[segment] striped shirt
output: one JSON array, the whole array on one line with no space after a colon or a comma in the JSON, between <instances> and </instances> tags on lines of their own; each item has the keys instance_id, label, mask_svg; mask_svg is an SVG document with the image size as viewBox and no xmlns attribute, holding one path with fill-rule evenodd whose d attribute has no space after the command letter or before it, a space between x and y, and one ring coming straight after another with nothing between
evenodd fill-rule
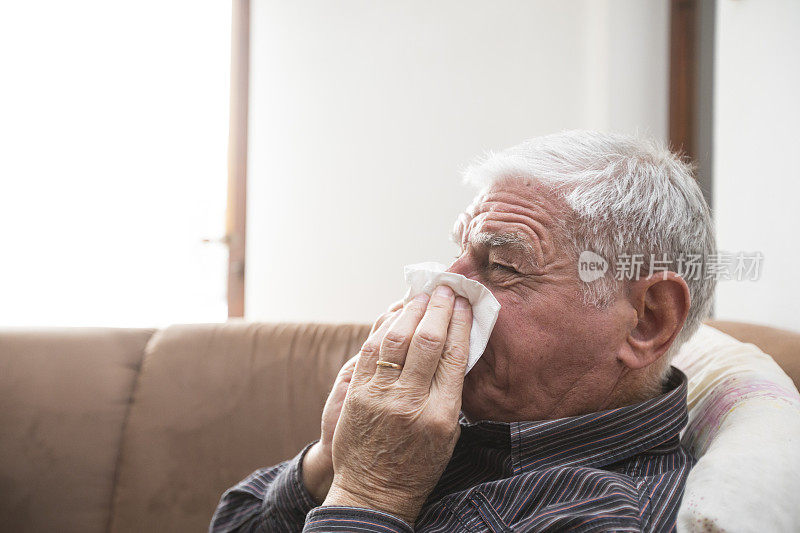
<instances>
[{"instance_id":1,"label":"striped shirt","mask_svg":"<svg viewBox=\"0 0 800 533\"><path fill-rule=\"evenodd\" d=\"M453 456L413 527L391 514L363 508L317 506L302 483L301 462L308 447L293 459L268 469L258 470L223 495L210 525L211 532L236 531L346 531L379 533L464 531L479 532L542 531L673 531L687 475L695 460L681 445L679 433L687 423L686 375L673 367L662 395L641 403L611 410L549 421L503 423L486 421L470 423L462 416L461 431Z\"/></svg>"}]
</instances>

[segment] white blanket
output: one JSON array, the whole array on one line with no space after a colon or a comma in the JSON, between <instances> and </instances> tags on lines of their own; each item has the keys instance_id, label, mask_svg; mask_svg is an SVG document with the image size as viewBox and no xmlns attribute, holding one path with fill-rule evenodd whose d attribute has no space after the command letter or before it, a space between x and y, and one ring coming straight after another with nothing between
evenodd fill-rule
<instances>
[{"instance_id":1,"label":"white blanket","mask_svg":"<svg viewBox=\"0 0 800 533\"><path fill-rule=\"evenodd\" d=\"M800 532L800 396L792 381L771 358L752 344L745 344L705 324L681 349L673 363L689 376L689 423L682 440L699 461L690 473L678 517L678 531L705 532Z\"/></svg>"}]
</instances>

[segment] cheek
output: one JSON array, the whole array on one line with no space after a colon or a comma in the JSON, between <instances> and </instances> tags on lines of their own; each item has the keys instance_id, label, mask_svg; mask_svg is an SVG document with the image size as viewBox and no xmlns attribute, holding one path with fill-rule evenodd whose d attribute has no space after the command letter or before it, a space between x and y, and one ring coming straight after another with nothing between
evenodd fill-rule
<instances>
[{"instance_id":1,"label":"cheek","mask_svg":"<svg viewBox=\"0 0 800 533\"><path fill-rule=\"evenodd\" d=\"M595 309L585 307L580 301L559 294L549 298L544 293L522 302L514 295L495 294L502 307L490 341L493 351L498 354L512 354L529 358L550 360L553 355L564 357L567 353L586 352L605 344L604 333L609 331L602 313Z\"/></svg>"},{"instance_id":2,"label":"cheek","mask_svg":"<svg viewBox=\"0 0 800 533\"><path fill-rule=\"evenodd\" d=\"M525 302L519 302L516 298L495 294L502 307L490 340L490 344L496 353L509 353L518 354L530 351L535 351L535 345L541 343L543 333L542 329L546 326L538 312L538 308Z\"/></svg>"}]
</instances>

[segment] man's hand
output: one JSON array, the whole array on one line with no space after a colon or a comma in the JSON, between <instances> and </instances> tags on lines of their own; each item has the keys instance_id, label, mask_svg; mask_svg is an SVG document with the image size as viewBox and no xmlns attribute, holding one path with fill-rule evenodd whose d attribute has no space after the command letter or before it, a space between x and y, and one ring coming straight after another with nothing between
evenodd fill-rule
<instances>
[{"instance_id":1,"label":"man's hand","mask_svg":"<svg viewBox=\"0 0 800 533\"><path fill-rule=\"evenodd\" d=\"M455 296L450 287L440 286L430 298L422 294L404 307L399 316L386 328L388 321L375 331L361 349L333 438L333 461L335 476L323 505L343 505L369 508L390 513L413 525L426 499L438 481L452 454L459 432L458 420L464 376L467 362L472 314L467 299ZM376 365L379 360L403 365L402 370Z\"/></svg>"},{"instance_id":2,"label":"man's hand","mask_svg":"<svg viewBox=\"0 0 800 533\"><path fill-rule=\"evenodd\" d=\"M339 372L326 402L322 415L320 440L312 446L303 458L302 472L303 482L309 492L318 504L325 500L332 482L334 474L332 456L332 444L334 432L339 419L343 404L358 356L358 354L345 363ZM380 341L391 323L396 319L402 306L402 300L395 303L375 321L370 334Z\"/></svg>"}]
</instances>

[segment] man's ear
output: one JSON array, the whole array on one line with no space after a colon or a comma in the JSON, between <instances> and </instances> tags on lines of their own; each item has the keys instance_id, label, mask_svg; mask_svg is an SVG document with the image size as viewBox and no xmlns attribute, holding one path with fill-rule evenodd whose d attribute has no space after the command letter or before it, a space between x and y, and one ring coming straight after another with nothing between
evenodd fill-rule
<instances>
[{"instance_id":1,"label":"man's ear","mask_svg":"<svg viewBox=\"0 0 800 533\"><path fill-rule=\"evenodd\" d=\"M690 307L690 296L688 286L684 279L675 273L670 271L656 273L643 279L631 281L629 285L628 299L637 317L636 323L628 335L626 348L619 353L619 360L630 369L644 368L659 359L670 347L683 326Z\"/></svg>"}]
</instances>

